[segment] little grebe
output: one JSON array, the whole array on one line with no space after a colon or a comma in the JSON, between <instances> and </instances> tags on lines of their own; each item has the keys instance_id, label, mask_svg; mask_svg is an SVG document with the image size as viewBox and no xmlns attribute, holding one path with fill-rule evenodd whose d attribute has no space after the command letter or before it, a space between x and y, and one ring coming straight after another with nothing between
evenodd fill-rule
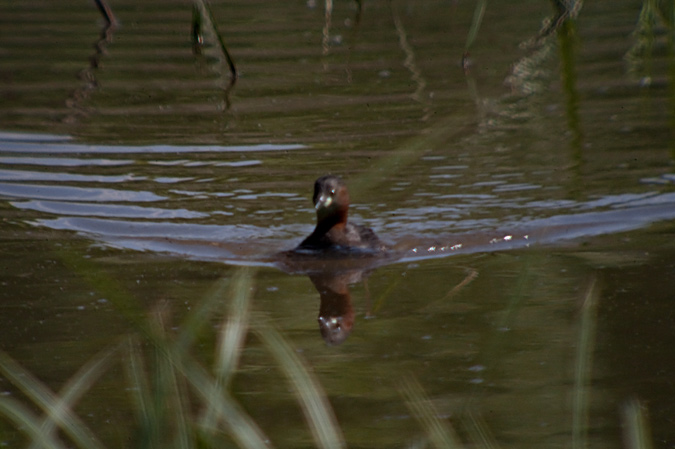
<instances>
[{"instance_id":1,"label":"little grebe","mask_svg":"<svg viewBox=\"0 0 675 449\"><path fill-rule=\"evenodd\" d=\"M317 214L317 225L313 231L295 250L326 250L349 251L353 250L382 251L387 248L371 229L348 222L349 196L347 187L343 180L336 176L329 175L318 178L315 182L313 200Z\"/></svg>"}]
</instances>

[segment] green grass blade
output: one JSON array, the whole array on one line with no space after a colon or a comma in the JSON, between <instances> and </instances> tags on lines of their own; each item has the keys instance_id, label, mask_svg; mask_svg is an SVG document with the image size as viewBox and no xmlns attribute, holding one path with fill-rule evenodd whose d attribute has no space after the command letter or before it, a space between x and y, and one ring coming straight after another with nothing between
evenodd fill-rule
<instances>
[{"instance_id":1,"label":"green grass blade","mask_svg":"<svg viewBox=\"0 0 675 449\"><path fill-rule=\"evenodd\" d=\"M234 62L229 52L222 36L218 29L218 27L212 12L208 4L203 0L194 0L196 5L204 18L201 22L202 28L207 24L210 30L216 38L219 44L223 56L229 69L231 77L232 86L239 76Z\"/></svg>"},{"instance_id":2,"label":"green grass blade","mask_svg":"<svg viewBox=\"0 0 675 449\"><path fill-rule=\"evenodd\" d=\"M152 425L157 421L152 403L149 382L146 375L146 367L141 352L133 338L129 338L128 345L128 355L125 367L128 380L130 384L129 390L132 394L132 399L135 405L136 419L139 426L141 435L146 435L151 434Z\"/></svg>"},{"instance_id":3,"label":"green grass blade","mask_svg":"<svg viewBox=\"0 0 675 449\"><path fill-rule=\"evenodd\" d=\"M573 395L572 449L587 447L587 431L589 419L590 384L595 337L595 332L597 316L597 305L599 298L599 294L597 290L597 280L593 279L587 289L581 309L581 317L575 364Z\"/></svg>"},{"instance_id":4,"label":"green grass blade","mask_svg":"<svg viewBox=\"0 0 675 449\"><path fill-rule=\"evenodd\" d=\"M318 381L310 372L293 349L283 338L279 332L263 319L259 319L252 322L254 331L267 347L290 382L295 391L316 442L322 448L344 448L345 444L343 437L335 416L325 394Z\"/></svg>"},{"instance_id":5,"label":"green grass blade","mask_svg":"<svg viewBox=\"0 0 675 449\"><path fill-rule=\"evenodd\" d=\"M187 358L183 360L175 360L178 368L188 382L203 400L216 411L218 420L222 420L227 426L232 437L240 447L250 449L270 449L265 436L256 424L230 395L222 391L217 383L199 363ZM223 429L210 429L219 432Z\"/></svg>"},{"instance_id":6,"label":"green grass blade","mask_svg":"<svg viewBox=\"0 0 675 449\"><path fill-rule=\"evenodd\" d=\"M411 377L405 377L402 382L400 390L406 401L406 404L413 415L423 428L432 445L437 448L444 448L459 449L463 447L458 437L449 422L441 420L438 416L438 412L424 392L421 386L417 380Z\"/></svg>"},{"instance_id":7,"label":"green grass blade","mask_svg":"<svg viewBox=\"0 0 675 449\"><path fill-rule=\"evenodd\" d=\"M63 407L63 402L42 383L5 353L0 351L0 372L15 385L54 421L79 446L85 448L104 448L91 431L68 407Z\"/></svg>"},{"instance_id":8,"label":"green grass blade","mask_svg":"<svg viewBox=\"0 0 675 449\"><path fill-rule=\"evenodd\" d=\"M200 333L202 328L210 323L212 317L221 313L222 306L227 303L228 299L227 292L231 290L232 283L236 283L236 280L240 275L238 270L233 276L234 280L227 278L223 278L217 281L211 290L205 296L193 310L193 312L181 323L180 332L174 344L174 349L180 351L185 352L192 344Z\"/></svg>"},{"instance_id":9,"label":"green grass blade","mask_svg":"<svg viewBox=\"0 0 675 449\"><path fill-rule=\"evenodd\" d=\"M624 406L622 412L625 448L629 449L652 449L653 446L648 416L646 407L636 399L630 399Z\"/></svg>"},{"instance_id":10,"label":"green grass blade","mask_svg":"<svg viewBox=\"0 0 675 449\"><path fill-rule=\"evenodd\" d=\"M114 361L113 356L121 349L121 344L118 344L113 347L105 349L92 358L82 367L78 371L75 375L70 378L58 396L58 401L54 408L61 410L65 410L72 409L77 401L81 398L84 393L88 391L95 382L103 373L107 371ZM56 427L56 422L52 419L52 415L48 415L43 421L41 425L42 433L51 435ZM32 449L37 449L42 446L41 442L35 440L31 446Z\"/></svg>"},{"instance_id":11,"label":"green grass blade","mask_svg":"<svg viewBox=\"0 0 675 449\"><path fill-rule=\"evenodd\" d=\"M462 421L464 425L463 427L470 437L473 443L474 447L485 449L497 449L500 447L485 421L481 415L477 416L469 412Z\"/></svg>"},{"instance_id":12,"label":"green grass blade","mask_svg":"<svg viewBox=\"0 0 675 449\"><path fill-rule=\"evenodd\" d=\"M128 318L157 350L156 356L166 357L171 362L204 402L215 408L219 420L224 422L232 437L241 448L266 449L270 447L265 436L256 424L232 398L222 392L214 378L196 361L190 358L186 350L194 339L197 325L189 324L190 332L179 337L186 339L171 344L167 342L165 336L158 334L157 326L149 325L147 320L140 319L143 315L137 303L129 293L124 291L112 280L100 271L85 263L76 253L64 252L61 257L67 265L87 281L101 294L110 300L124 316ZM135 397L143 419L158 420L152 402L148 382L143 380L142 356L138 352L128 371L135 383L135 388L139 389ZM222 297L219 292L227 285L224 281L216 286L216 291L203 308L191 319L196 323L210 311L210 302ZM199 325L209 321L204 318ZM213 429L219 433L224 429Z\"/></svg>"},{"instance_id":13,"label":"green grass blade","mask_svg":"<svg viewBox=\"0 0 675 449\"><path fill-rule=\"evenodd\" d=\"M34 414L18 401L7 397L0 397L0 413L10 420L15 424L17 429L20 429L34 441L43 449L65 449L65 447L49 433L45 433L41 428L40 418Z\"/></svg>"},{"instance_id":14,"label":"green grass blade","mask_svg":"<svg viewBox=\"0 0 675 449\"><path fill-rule=\"evenodd\" d=\"M226 390L232 376L236 370L248 330L248 326L251 294L253 286L253 269L244 266L238 270L233 277L229 291L229 312L228 316L221 325L217 345L216 359L214 369L218 386L222 390ZM217 424L215 411L210 406L205 413L201 424L202 428L214 428Z\"/></svg>"},{"instance_id":15,"label":"green grass blade","mask_svg":"<svg viewBox=\"0 0 675 449\"><path fill-rule=\"evenodd\" d=\"M230 304L228 317L221 329L218 341L218 349L215 369L220 379L226 384L231 374L235 371L248 329L250 302L253 285L253 270L245 267L240 269L234 277L230 293Z\"/></svg>"},{"instance_id":16,"label":"green grass blade","mask_svg":"<svg viewBox=\"0 0 675 449\"><path fill-rule=\"evenodd\" d=\"M158 443L162 443L165 439L167 433L176 432L172 434L175 447L183 449L189 449L193 447L192 443L194 440L190 424L191 420L189 406L189 402L185 390L182 386L183 378L178 376L178 372L173 364L170 360L161 354L157 354L159 359L157 365L157 387L154 393L154 402L157 407L165 407L163 415L164 419L160 424L163 435L158 435Z\"/></svg>"}]
</instances>

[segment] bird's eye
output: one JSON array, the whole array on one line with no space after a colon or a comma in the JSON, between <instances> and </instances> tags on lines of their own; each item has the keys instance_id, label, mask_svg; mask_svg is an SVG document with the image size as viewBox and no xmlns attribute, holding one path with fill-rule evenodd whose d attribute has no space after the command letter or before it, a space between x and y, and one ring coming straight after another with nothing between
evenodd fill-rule
<instances>
[{"instance_id":1,"label":"bird's eye","mask_svg":"<svg viewBox=\"0 0 675 449\"><path fill-rule=\"evenodd\" d=\"M334 195L336 190L335 189L331 189L331 192L330 190L331 195Z\"/></svg>"}]
</instances>

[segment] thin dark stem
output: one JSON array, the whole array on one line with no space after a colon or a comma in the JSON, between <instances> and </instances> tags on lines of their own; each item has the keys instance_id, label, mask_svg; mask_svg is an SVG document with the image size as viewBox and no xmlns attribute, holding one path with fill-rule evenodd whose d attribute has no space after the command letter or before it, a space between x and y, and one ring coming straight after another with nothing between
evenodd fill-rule
<instances>
[{"instance_id":1,"label":"thin dark stem","mask_svg":"<svg viewBox=\"0 0 675 449\"><path fill-rule=\"evenodd\" d=\"M97 7L102 15L111 27L117 27L117 21L110 7L105 0L94 0Z\"/></svg>"}]
</instances>

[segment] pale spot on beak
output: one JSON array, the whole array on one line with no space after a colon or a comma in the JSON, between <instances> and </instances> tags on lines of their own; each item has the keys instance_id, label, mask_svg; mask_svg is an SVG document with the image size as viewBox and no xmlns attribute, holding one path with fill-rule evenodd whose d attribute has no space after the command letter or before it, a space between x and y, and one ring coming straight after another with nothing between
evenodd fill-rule
<instances>
[{"instance_id":1,"label":"pale spot on beak","mask_svg":"<svg viewBox=\"0 0 675 449\"><path fill-rule=\"evenodd\" d=\"M315 205L315 209L317 209L317 210L321 207L329 207L334 199L331 196L321 195Z\"/></svg>"}]
</instances>

